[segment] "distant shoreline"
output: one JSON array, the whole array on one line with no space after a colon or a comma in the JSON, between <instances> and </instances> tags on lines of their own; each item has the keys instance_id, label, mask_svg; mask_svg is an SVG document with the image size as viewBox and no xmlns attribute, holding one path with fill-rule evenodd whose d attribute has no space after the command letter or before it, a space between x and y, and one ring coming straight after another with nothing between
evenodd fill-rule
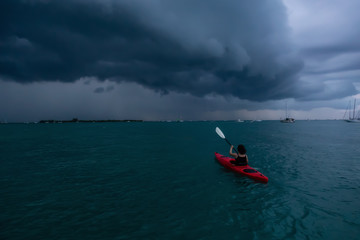
<instances>
[{"instance_id":1,"label":"distant shoreline","mask_svg":"<svg viewBox=\"0 0 360 240\"><path fill-rule=\"evenodd\" d=\"M34 121L18 122L14 122L0 121L0 124L39 124L37 123L46 124L51 124L58 123L56 124L67 123L117 123L138 122L140 123L145 122L238 122L238 120L141 120L135 119L113 120L80 120L75 118L71 120L51 120L53 119L47 120ZM298 119L295 121L301 121L299 122L306 121L343 121L343 119ZM240 124L253 123L258 123L257 121L251 120L244 120L243 122L238 123ZM272 121L276 121L281 122L278 120L261 120L264 122Z\"/></svg>"},{"instance_id":2,"label":"distant shoreline","mask_svg":"<svg viewBox=\"0 0 360 240\"><path fill-rule=\"evenodd\" d=\"M71 120L41 120L37 123L95 123L114 122L143 122L143 120L135 120L131 119L125 120L80 120L76 118L75 118Z\"/></svg>"}]
</instances>

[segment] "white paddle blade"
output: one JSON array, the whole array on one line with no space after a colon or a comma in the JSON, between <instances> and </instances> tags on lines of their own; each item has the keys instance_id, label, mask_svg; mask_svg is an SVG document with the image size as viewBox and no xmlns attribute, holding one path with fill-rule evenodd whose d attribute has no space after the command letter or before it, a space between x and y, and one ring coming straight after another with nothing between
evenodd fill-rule
<instances>
[{"instance_id":1,"label":"white paddle blade","mask_svg":"<svg viewBox=\"0 0 360 240\"><path fill-rule=\"evenodd\" d=\"M218 135L223 139L225 139L225 137L222 131L221 131L217 126L215 130Z\"/></svg>"}]
</instances>

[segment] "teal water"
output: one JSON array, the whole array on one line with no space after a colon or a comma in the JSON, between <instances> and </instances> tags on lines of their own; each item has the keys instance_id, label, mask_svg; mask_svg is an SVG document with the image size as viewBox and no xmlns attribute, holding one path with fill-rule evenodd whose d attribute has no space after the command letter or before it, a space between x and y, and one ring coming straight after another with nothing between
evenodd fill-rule
<instances>
[{"instance_id":1,"label":"teal water","mask_svg":"<svg viewBox=\"0 0 360 240\"><path fill-rule=\"evenodd\" d=\"M298 121L294 124L283 124L277 121L251 122L201 122L163 123L159 122L125 123L7 124L0 124L0 239L232 239L359 239L360 233L360 125L337 121ZM215 134L215 126L219 126L226 136L234 145L242 143L247 147L250 165L270 178L266 185L228 171L214 161L214 152L228 153L228 145Z\"/></svg>"}]
</instances>

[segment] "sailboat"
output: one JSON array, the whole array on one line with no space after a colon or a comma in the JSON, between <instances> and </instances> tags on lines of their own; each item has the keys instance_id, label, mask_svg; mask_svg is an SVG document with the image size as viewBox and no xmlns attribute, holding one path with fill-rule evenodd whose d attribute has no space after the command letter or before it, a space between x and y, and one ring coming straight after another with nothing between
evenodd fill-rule
<instances>
[{"instance_id":1,"label":"sailboat","mask_svg":"<svg viewBox=\"0 0 360 240\"><path fill-rule=\"evenodd\" d=\"M355 123L360 123L360 113L359 109L356 113L356 99L354 99L354 103L353 110L349 109L350 108L349 106L351 106L351 102L350 101L349 105L344 115L344 119L346 122ZM345 119L345 117L347 113L348 109L349 110L349 114L347 119Z\"/></svg>"},{"instance_id":2,"label":"sailboat","mask_svg":"<svg viewBox=\"0 0 360 240\"><path fill-rule=\"evenodd\" d=\"M281 119L280 122L285 123L294 123L295 121L295 119L290 117L288 113L287 102L286 103L286 108L285 119Z\"/></svg>"}]
</instances>

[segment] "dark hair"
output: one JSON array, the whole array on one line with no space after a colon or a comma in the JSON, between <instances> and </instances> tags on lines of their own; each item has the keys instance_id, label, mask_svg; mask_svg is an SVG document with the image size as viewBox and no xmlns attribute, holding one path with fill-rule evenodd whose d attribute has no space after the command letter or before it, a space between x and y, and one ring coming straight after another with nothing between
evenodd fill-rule
<instances>
[{"instance_id":1,"label":"dark hair","mask_svg":"<svg viewBox=\"0 0 360 240\"><path fill-rule=\"evenodd\" d=\"M245 145L239 144L241 145L238 145L237 149L240 154L246 154L246 150L244 146Z\"/></svg>"}]
</instances>

